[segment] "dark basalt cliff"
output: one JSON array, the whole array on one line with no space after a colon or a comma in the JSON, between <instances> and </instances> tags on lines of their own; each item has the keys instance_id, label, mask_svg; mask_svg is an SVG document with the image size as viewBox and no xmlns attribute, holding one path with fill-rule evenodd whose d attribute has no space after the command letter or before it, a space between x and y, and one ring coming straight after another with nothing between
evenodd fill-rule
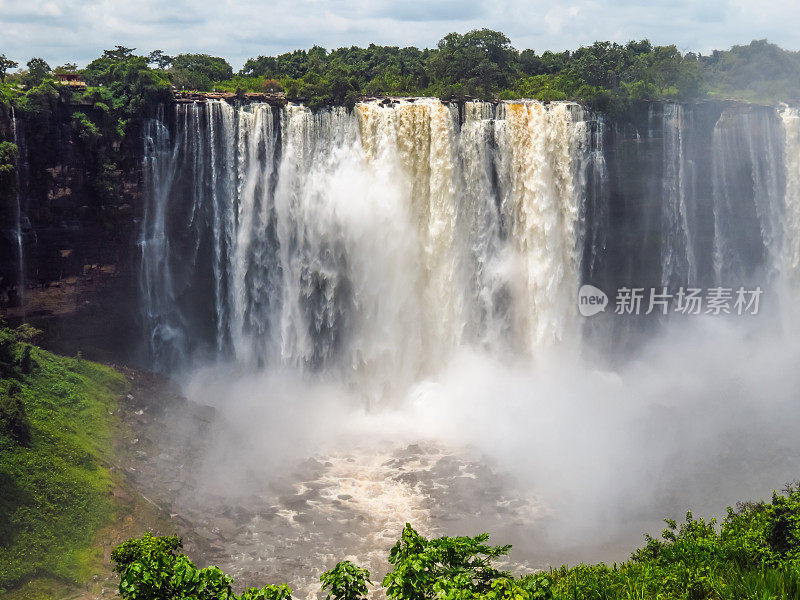
<instances>
[{"instance_id":1,"label":"dark basalt cliff","mask_svg":"<svg viewBox=\"0 0 800 600\"><path fill-rule=\"evenodd\" d=\"M18 147L17 174L13 189L4 189L0 228L0 311L11 324L24 320L30 321L45 331L47 343L54 349L72 353L84 349L97 358L113 357L113 351L133 339L135 326L130 316L136 314L135 270L137 225L141 211L141 162L142 146L139 134L130 135L113 149L113 168L100 164L92 146L81 140L72 122L74 112L94 110L89 106L60 104L44 117L0 114L0 126L8 132L7 139L15 139Z\"/></svg>"}]
</instances>

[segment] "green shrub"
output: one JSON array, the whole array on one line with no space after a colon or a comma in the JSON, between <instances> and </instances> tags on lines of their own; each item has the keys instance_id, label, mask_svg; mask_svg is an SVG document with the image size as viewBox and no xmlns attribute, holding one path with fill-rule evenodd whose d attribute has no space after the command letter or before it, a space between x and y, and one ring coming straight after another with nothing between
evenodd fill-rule
<instances>
[{"instance_id":1,"label":"green shrub","mask_svg":"<svg viewBox=\"0 0 800 600\"><path fill-rule=\"evenodd\" d=\"M141 538L128 540L113 550L111 554L111 559L116 563L115 571L119 573L123 573L129 565L151 554L162 555L171 555L174 559L183 546L180 538L173 536L168 536L154 537L149 531Z\"/></svg>"},{"instance_id":2,"label":"green shrub","mask_svg":"<svg viewBox=\"0 0 800 600\"><path fill-rule=\"evenodd\" d=\"M484 534L474 537L444 537L428 540L422 536L407 523L399 540L390 552L389 561L394 567L382 581L387 590L387 596L394 600L423 600L448 594L454 589L464 590L472 594L480 595L490 591L493 582L497 579L507 577L508 573L497 570L492 564L492 560L508 553L510 546L492 546L485 544L490 535Z\"/></svg>"},{"instance_id":3,"label":"green shrub","mask_svg":"<svg viewBox=\"0 0 800 600\"><path fill-rule=\"evenodd\" d=\"M326 600L360 600L366 597L368 590L367 584L371 584L369 571L361 568L349 561L338 562L334 568L322 574L320 578L322 585L322 590L327 592Z\"/></svg>"},{"instance_id":4,"label":"green shrub","mask_svg":"<svg viewBox=\"0 0 800 600\"><path fill-rule=\"evenodd\" d=\"M190 559L178 551L182 548L181 540L174 537L155 537L148 533L141 538L127 541L112 551L111 559L117 563L115 569L121 576L119 591L123 600L290 600L292 591L287 585L270 585L260 589L249 588L239 597L232 592L232 578L214 566L198 569Z\"/></svg>"},{"instance_id":5,"label":"green shrub","mask_svg":"<svg viewBox=\"0 0 800 600\"><path fill-rule=\"evenodd\" d=\"M696 519L689 511L683 524L669 519L660 539L646 536L646 543L624 563L610 567L604 564L567 566L517 578L496 569L491 562L509 552L510 546L488 546L488 534L472 537L444 537L427 540L406 523L400 539L391 550L389 562L394 568L382 581L391 600L777 600L800 599L800 492L797 486L788 486L782 494L774 494L771 502L747 503L730 510L719 531L714 520ZM176 538L146 537L123 544L111 557L120 562L123 579L120 590L124 599L147 600L181 598L247 600L290 600L291 590L286 586L268 586L259 590L251 588L238 597L230 591L231 580L214 567L198 571L186 557L175 553L181 546ZM345 560L320 577L328 600L361 600L367 593L370 573Z\"/></svg>"}]
</instances>

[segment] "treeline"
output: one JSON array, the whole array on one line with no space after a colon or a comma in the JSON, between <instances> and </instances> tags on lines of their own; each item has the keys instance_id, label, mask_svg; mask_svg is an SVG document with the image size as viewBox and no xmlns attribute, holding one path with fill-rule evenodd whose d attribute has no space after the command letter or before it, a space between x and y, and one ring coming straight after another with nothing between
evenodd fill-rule
<instances>
[{"instance_id":1,"label":"treeline","mask_svg":"<svg viewBox=\"0 0 800 600\"><path fill-rule=\"evenodd\" d=\"M674 46L655 46L646 40L626 43L598 42L574 51L536 53L532 50L517 51L502 32L483 29L464 34L452 33L444 37L433 50L379 46L343 48L329 52L320 47L269 57L261 56L247 61L237 76L242 83L260 78L280 81L289 96L303 98L316 103L346 103L360 96L411 95L436 96L445 99L508 99L531 98L543 101L578 100L610 112L623 111L630 102L638 100L692 100L708 97L716 97L768 102L800 98L800 53L786 51L763 40L706 55L682 53Z\"/></svg>"},{"instance_id":2,"label":"treeline","mask_svg":"<svg viewBox=\"0 0 800 600\"><path fill-rule=\"evenodd\" d=\"M537 99L541 101L578 100L602 111L612 119L622 116L634 102L644 100L692 101L706 98L735 99L758 102L800 100L800 55L762 40L705 55L679 52L675 46L655 46L646 40L625 43L599 42L572 51L536 53L532 50L517 51L502 32L485 29L446 35L434 49L374 45L327 50L321 47L249 59L237 73L224 58L201 54L167 55L159 49L145 54L121 45L107 51L80 70L74 62L54 67L36 56L23 65L0 53L0 188L0 213L10 218L18 150L12 142L11 113L36 115L27 121L26 135L31 147L45 148L68 127L73 129L92 198L89 204L110 230L118 226L113 207L124 206L125 157L137 154L123 151L126 144L139 144L138 132L145 117L154 114L156 106L172 97L173 90L224 91L243 95L247 92L282 92L290 100L303 102L312 108L335 104L351 106L362 97L401 96L431 96L446 99Z\"/></svg>"},{"instance_id":3,"label":"treeline","mask_svg":"<svg viewBox=\"0 0 800 600\"><path fill-rule=\"evenodd\" d=\"M121 84L130 74L130 62L138 69L152 71L151 84L166 84L180 90L245 92L252 91L284 91L290 99L303 101L314 107L330 104L352 104L363 96L433 96L445 99L500 99L579 100L614 114L636 100L692 100L710 97L766 102L800 99L800 53L787 51L763 40L706 55L680 52L675 46L655 46L645 39L626 43L598 42L573 51L536 53L532 50L517 51L503 33L483 28L463 34L451 33L441 39L435 49L388 46L348 47L330 51L318 46L274 56L259 56L248 60L237 74L224 58L201 54L182 54L172 57L159 50L136 56L133 49L121 47L108 51L82 71L69 64L55 70L78 72L90 86ZM32 59L21 72L8 75L8 82L30 87L42 81L51 72L43 59ZM0 62L2 74L17 64L2 56ZM120 73L113 68L120 59L125 64Z\"/></svg>"},{"instance_id":4,"label":"treeline","mask_svg":"<svg viewBox=\"0 0 800 600\"><path fill-rule=\"evenodd\" d=\"M699 600L780 600L800 597L800 489L788 485L783 494L774 494L771 502L745 503L729 510L721 527L688 514L683 524L669 520L660 540L648 537L645 546L635 551L628 561L610 567L604 564L560 568L519 577L498 568L495 562L509 552L510 546L489 546L487 533L474 537L442 537L428 540L407 524L388 557L390 569L382 581L388 600L635 600L650 599ZM215 566L199 569L181 551L181 541L175 537L155 537L149 535L124 543L110 554L121 577L119 591L123 600L292 600L292 590L284 584L245 589L240 595L233 592L233 579ZM364 600L369 594L370 572L349 561L343 561L319 577L326 600Z\"/></svg>"}]
</instances>

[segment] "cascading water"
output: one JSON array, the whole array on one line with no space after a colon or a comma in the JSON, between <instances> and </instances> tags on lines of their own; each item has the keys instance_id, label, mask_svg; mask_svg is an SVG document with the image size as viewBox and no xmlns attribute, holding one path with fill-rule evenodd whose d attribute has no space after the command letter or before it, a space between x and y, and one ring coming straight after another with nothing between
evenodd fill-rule
<instances>
[{"instance_id":1,"label":"cascading water","mask_svg":"<svg viewBox=\"0 0 800 600\"><path fill-rule=\"evenodd\" d=\"M146 184L151 193L146 198L142 231L140 239L142 262L140 285L145 308L144 319L150 338L150 348L153 352L152 359L160 366L167 366L167 360L176 360L186 355L182 318L175 304L176 300L175 282L172 277L169 238L167 228L167 210L172 178L175 173L177 148L170 147L167 127L159 120L151 120L144 130L145 148L145 169Z\"/></svg>"},{"instance_id":2,"label":"cascading water","mask_svg":"<svg viewBox=\"0 0 800 600\"><path fill-rule=\"evenodd\" d=\"M23 161L18 157L18 164L15 170L14 211L16 251L17 266L17 286L18 302L24 312L25 302L25 290L26 286L25 263L23 235L22 223L23 215L21 199L22 189L19 164ZM16 114L13 107L11 107L11 124L13 136L13 142L19 153L20 151L20 138L17 127Z\"/></svg>"},{"instance_id":3,"label":"cascading water","mask_svg":"<svg viewBox=\"0 0 800 600\"><path fill-rule=\"evenodd\" d=\"M314 113L296 104L277 109L261 103L236 108L222 101L175 106L173 138L161 118L148 125L145 166L151 198L142 232L142 291L153 356L158 367L179 364L190 356L231 357L241 364L290 366L326 373L365 373L378 387L397 380L409 382L447 359L462 344L532 353L555 342L575 339L578 330L572 304L580 273L580 220L586 155L592 150L584 112L575 104L503 103L466 103L462 121L457 110L433 99L384 103L361 103L352 112L339 107Z\"/></svg>"},{"instance_id":4,"label":"cascading water","mask_svg":"<svg viewBox=\"0 0 800 600\"><path fill-rule=\"evenodd\" d=\"M798 261L796 221L796 109L711 110L672 104L649 106L645 137L637 136L637 146L657 141L658 163L641 153L607 163L603 142L604 123L575 104L526 102L445 104L433 99L412 101L372 102L315 112L294 104L280 108L259 104L236 107L221 101L175 105L174 114L149 123L146 165L150 201L142 229L142 289L151 354L157 367L188 365L192 359L232 358L239 364L285 366L331 374L366 374L380 389L388 380L410 382L444 364L455 349L466 345L526 357L580 338L573 305L575 290L582 279L607 285L736 286L769 280ZM642 163L633 181L613 180L636 166L632 159ZM639 185L644 198L626 198Z\"/></svg>"},{"instance_id":5,"label":"cascading water","mask_svg":"<svg viewBox=\"0 0 800 600\"><path fill-rule=\"evenodd\" d=\"M783 220L784 226L783 230L780 266L782 273L796 289L800 275L800 110L795 107L782 106L780 112L784 133L785 199L785 212Z\"/></svg>"},{"instance_id":6,"label":"cascading water","mask_svg":"<svg viewBox=\"0 0 800 600\"><path fill-rule=\"evenodd\" d=\"M375 570L406 519L431 532L463 533L455 525L498 531L535 561L582 558L587 539L622 541L626 550L671 511L726 494L776 485L787 469L774 455L796 457L796 377L789 374L800 354L773 308L784 281L795 294L800 257L800 114L796 108L657 103L639 107L626 123L608 122L573 103L504 102L496 103L390 99L316 111L301 106L233 105L220 101L176 105L146 126L144 167L148 197L141 234L141 294L152 359L159 370L188 370L187 396L221 410L198 462L190 470L177 455L161 476L172 506L209 530L224 530L214 562L259 584L287 573L313 597L321 563L350 552ZM656 289L719 286L769 289L761 309L779 319L695 315L614 315L615 290L623 285ZM576 290L585 282L602 287L611 302L604 314L580 320L575 305ZM527 534L533 530L554 532L556 555ZM496 464L514 477L490 473Z\"/></svg>"},{"instance_id":7,"label":"cascading water","mask_svg":"<svg viewBox=\"0 0 800 600\"><path fill-rule=\"evenodd\" d=\"M784 147L780 121L772 110L753 110L742 112L725 110L715 124L712 141L712 197L714 232L713 254L715 281L720 285L750 283L764 277L771 278L779 266L777 253L783 238L780 225L784 206L784 193L782 156Z\"/></svg>"},{"instance_id":8,"label":"cascading water","mask_svg":"<svg viewBox=\"0 0 800 600\"><path fill-rule=\"evenodd\" d=\"M693 191L695 177L693 161L687 160L684 148L685 131L692 127L691 121L687 122L687 116L682 106L678 104L668 104L664 106L663 121L664 155L661 258L661 284L668 289L675 289L680 285L697 284L697 278L692 229L696 223L694 206L688 204L696 197Z\"/></svg>"}]
</instances>

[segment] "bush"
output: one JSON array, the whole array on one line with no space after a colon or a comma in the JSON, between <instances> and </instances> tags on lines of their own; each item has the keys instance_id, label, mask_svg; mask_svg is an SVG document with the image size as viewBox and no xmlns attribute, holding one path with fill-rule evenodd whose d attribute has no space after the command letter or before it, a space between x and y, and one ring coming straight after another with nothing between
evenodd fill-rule
<instances>
[{"instance_id":1,"label":"bush","mask_svg":"<svg viewBox=\"0 0 800 600\"><path fill-rule=\"evenodd\" d=\"M324 573L320 578L322 585L322 590L328 592L325 600L360 600L366 597L368 590L367 585L371 584L369 571L361 568L349 561L344 561L339 563L332 569Z\"/></svg>"},{"instance_id":2,"label":"bush","mask_svg":"<svg viewBox=\"0 0 800 600\"><path fill-rule=\"evenodd\" d=\"M388 597L394 600L423 600L444 595L448 596L455 589L475 595L485 594L491 590L493 582L510 574L495 569L491 560L507 554L511 546L492 546L485 544L490 535L484 534L474 537L444 537L428 540L422 536L407 523L399 540L390 552L389 561L394 567L382 581Z\"/></svg>"},{"instance_id":3,"label":"bush","mask_svg":"<svg viewBox=\"0 0 800 600\"><path fill-rule=\"evenodd\" d=\"M387 597L393 600L640 600L660 598L666 600L778 600L800 598L800 486L790 485L770 502L747 503L730 510L719 531L714 520L696 519L689 511L683 524L669 519L660 539L647 536L645 545L633 553L629 561L609 567L604 564L565 567L517 578L496 569L491 562L508 553L510 546L488 546L488 533L473 537L442 537L428 540L407 524L388 558L394 569L383 579ZM111 554L124 578L119 588L124 599L149 600L179 598L242 600L289 600L292 592L286 585L247 590L238 597L230 591L231 579L214 567L198 570L186 557L177 553L181 543L175 538L156 538L149 536L127 542ZM320 576L328 600L360 600L368 594L369 572L346 560Z\"/></svg>"},{"instance_id":4,"label":"bush","mask_svg":"<svg viewBox=\"0 0 800 600\"><path fill-rule=\"evenodd\" d=\"M274 79L266 78L263 83L263 90L268 93L277 93L283 91L283 87L280 82Z\"/></svg>"},{"instance_id":5,"label":"bush","mask_svg":"<svg viewBox=\"0 0 800 600\"><path fill-rule=\"evenodd\" d=\"M141 538L129 540L112 551L111 558L116 564L115 570L121 574L119 589L121 597L126 600L289 600L291 596L291 589L285 585L269 585L260 589L252 588L246 589L240 597L232 593L232 578L215 566L199 569L180 551L183 545L178 538L170 536L156 537L149 533Z\"/></svg>"},{"instance_id":6,"label":"bush","mask_svg":"<svg viewBox=\"0 0 800 600\"><path fill-rule=\"evenodd\" d=\"M119 573L123 573L129 565L151 554L166 555L171 555L174 559L183 546L182 542L178 537L170 536L154 537L149 531L141 538L128 540L113 550L111 554L111 558L116 564L114 571Z\"/></svg>"}]
</instances>

